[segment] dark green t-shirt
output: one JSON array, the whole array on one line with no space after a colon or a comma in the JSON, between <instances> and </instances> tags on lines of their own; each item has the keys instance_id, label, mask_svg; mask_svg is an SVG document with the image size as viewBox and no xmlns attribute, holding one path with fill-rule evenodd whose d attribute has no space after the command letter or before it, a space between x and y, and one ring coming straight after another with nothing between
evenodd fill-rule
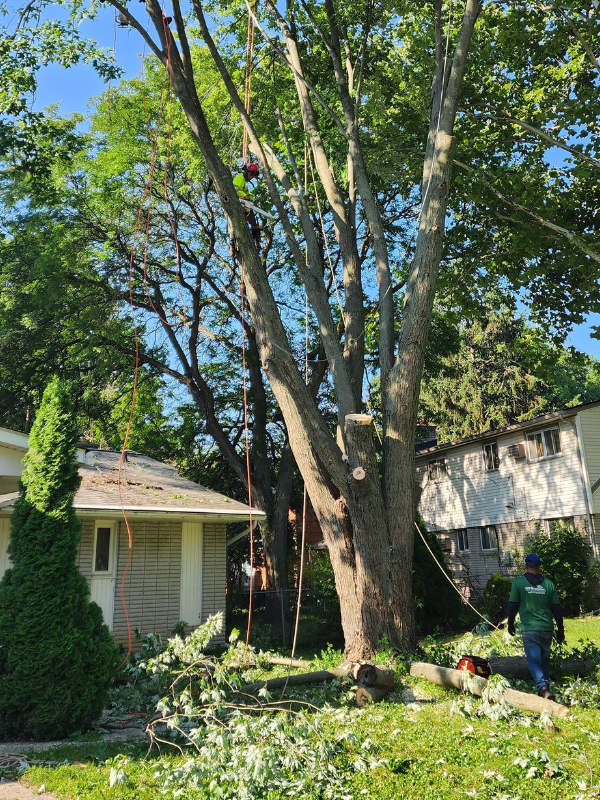
<instances>
[{"instance_id":1,"label":"dark green t-shirt","mask_svg":"<svg viewBox=\"0 0 600 800\"><path fill-rule=\"evenodd\" d=\"M545 577L538 586L531 585L525 576L520 576L513 580L510 597L510 602L519 602L519 612L521 623L521 629L525 631L553 631L553 619L551 606L559 603L555 585L552 581Z\"/></svg>"}]
</instances>

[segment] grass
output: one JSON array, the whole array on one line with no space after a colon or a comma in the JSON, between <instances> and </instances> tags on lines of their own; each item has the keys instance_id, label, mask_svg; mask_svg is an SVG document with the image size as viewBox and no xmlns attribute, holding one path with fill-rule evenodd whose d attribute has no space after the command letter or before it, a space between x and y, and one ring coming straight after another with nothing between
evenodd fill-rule
<instances>
[{"instance_id":1,"label":"grass","mask_svg":"<svg viewBox=\"0 0 600 800\"><path fill-rule=\"evenodd\" d=\"M600 616L592 617L588 616L565 620L565 626L566 644L572 647L576 646L580 639L588 639L600 643Z\"/></svg>"},{"instance_id":2,"label":"grass","mask_svg":"<svg viewBox=\"0 0 600 800\"><path fill-rule=\"evenodd\" d=\"M405 676L402 684L385 702L363 709L352 709L342 722L333 715L323 717L324 728L333 736L344 724L351 735L331 763L347 776L347 796L359 800L456 800L474 796L480 800L523 800L532 796L539 800L584 800L600 796L600 709L575 708L572 720L560 720L556 731L548 732L540 718L532 715L519 720L499 721L451 713L453 702L461 699L460 694ZM158 764L180 765L184 759L176 749L156 756L135 742L117 743L92 741L68 744L34 756L63 764L29 768L21 780L35 790L44 783L47 790L66 800L144 800L175 797L170 791L163 793L155 774ZM600 617L566 620L567 641L571 646L586 637L600 642ZM293 696L309 699L318 706L339 704L344 688L331 684L294 691ZM122 766L129 782L109 788L111 768L120 766L119 754L128 759ZM278 789L255 795L262 800L283 800L291 795ZM316 786L310 795L294 795L300 800L326 798L323 787ZM181 796L191 800L218 797L215 793L205 794L187 790ZM408 690L414 693L418 701L406 703Z\"/></svg>"}]
</instances>

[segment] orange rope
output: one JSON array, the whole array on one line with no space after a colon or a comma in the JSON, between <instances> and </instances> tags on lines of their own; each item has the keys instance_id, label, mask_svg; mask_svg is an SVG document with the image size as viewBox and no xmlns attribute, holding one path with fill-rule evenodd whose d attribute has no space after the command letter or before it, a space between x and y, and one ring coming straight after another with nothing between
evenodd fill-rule
<instances>
[{"instance_id":1,"label":"orange rope","mask_svg":"<svg viewBox=\"0 0 600 800\"><path fill-rule=\"evenodd\" d=\"M252 78L255 35L255 26L253 14L248 13L247 38L246 59L245 80L245 98L244 102L246 111L249 115L251 108L252 90ZM248 130L244 123L243 135L242 154L242 161L244 165L247 161L248 139ZM255 15L256 9L257 0L254 1L252 9Z\"/></svg>"},{"instance_id":2,"label":"orange rope","mask_svg":"<svg viewBox=\"0 0 600 800\"><path fill-rule=\"evenodd\" d=\"M128 282L131 320L133 324L135 343L135 358L134 381L129 418L120 458L117 480L119 500L128 535L128 556L120 587L120 596L125 616L128 636L128 649L125 657L119 666L118 671L126 664L132 649L131 629L129 616L124 595L124 586L131 562L132 554L132 536L131 527L124 506L122 495L122 486L121 475L126 456L126 450L133 419L140 364L139 351L139 338L133 298L133 268L135 253L135 246L140 226L144 204L148 191L149 182L147 180L140 204L134 230L130 258ZM145 102L143 87L145 44L142 53L142 96Z\"/></svg>"},{"instance_id":3,"label":"orange rope","mask_svg":"<svg viewBox=\"0 0 600 800\"><path fill-rule=\"evenodd\" d=\"M129 269L129 290L130 308L134 331L136 356L131 406L129 419L120 459L118 475L118 485L119 499L128 535L128 558L121 582L120 593L126 620L128 636L128 648L126 656L117 669L121 669L128 660L132 647L130 620L124 595L124 586L131 562L132 554L132 536L131 527L123 505L121 474L126 458L126 451L132 425L139 376L140 358L139 338L133 299L133 269L136 243L145 202L148 198L143 267L146 294L154 311L162 322L170 326L168 320L162 318L150 294L147 271L147 261L149 245L150 223L152 208L152 193L159 137L165 101L166 76L169 75L169 115L167 145L167 153L163 186L167 213L175 241L178 276L181 272L180 250L175 224L170 213L167 186L168 167L171 148L171 141L173 106L173 94L171 60L171 37L165 15L163 3L163 23L167 45L167 62L163 84L156 128L153 135L144 88L145 44L142 55L142 97L151 148L151 160L149 173L141 200L133 236Z\"/></svg>"},{"instance_id":4,"label":"orange rope","mask_svg":"<svg viewBox=\"0 0 600 800\"><path fill-rule=\"evenodd\" d=\"M250 511L249 515L250 537L250 576L249 609L246 638L244 658L249 644L250 637L253 603L254 575L254 548L252 502L252 493L251 470L248 416L248 402L246 366L246 342L245 319L245 300L243 266L240 262L240 279L241 313L242 339L243 396L245 438L248 493Z\"/></svg>"}]
</instances>

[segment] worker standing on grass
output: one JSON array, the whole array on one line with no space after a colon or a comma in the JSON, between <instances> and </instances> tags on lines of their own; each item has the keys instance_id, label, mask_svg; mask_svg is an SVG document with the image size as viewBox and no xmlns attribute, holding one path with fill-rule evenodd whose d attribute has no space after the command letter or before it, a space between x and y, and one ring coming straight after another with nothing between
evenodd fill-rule
<instances>
[{"instance_id":1,"label":"worker standing on grass","mask_svg":"<svg viewBox=\"0 0 600 800\"><path fill-rule=\"evenodd\" d=\"M256 163L251 162L242 166L241 172L234 177L233 182L239 198L247 203L254 203L251 189L248 188L247 182L259 177L259 169ZM243 203L242 206L247 220L251 230L254 243L260 253L261 237L261 229L253 209Z\"/></svg>"},{"instance_id":2,"label":"worker standing on grass","mask_svg":"<svg viewBox=\"0 0 600 800\"><path fill-rule=\"evenodd\" d=\"M532 553L525 557L525 574L513 580L508 609L508 631L511 636L515 636L515 618L518 611L520 617L522 634L525 653L528 665L538 690L538 695L545 699L554 700L555 698L550 689L550 652L553 633L553 616L556 621L556 638L559 643L564 642L565 636L564 631L563 614L554 583L541 574L541 561L538 555Z\"/></svg>"}]
</instances>

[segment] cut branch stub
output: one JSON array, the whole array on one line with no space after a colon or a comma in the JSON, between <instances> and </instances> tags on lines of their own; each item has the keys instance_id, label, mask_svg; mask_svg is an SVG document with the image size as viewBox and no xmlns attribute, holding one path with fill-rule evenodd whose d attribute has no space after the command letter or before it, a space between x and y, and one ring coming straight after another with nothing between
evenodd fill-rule
<instances>
[{"instance_id":1,"label":"cut branch stub","mask_svg":"<svg viewBox=\"0 0 600 800\"><path fill-rule=\"evenodd\" d=\"M349 426L355 425L366 426L370 425L373 421L373 417L369 415L365 414L356 414L347 414L345 417L346 425Z\"/></svg>"}]
</instances>

